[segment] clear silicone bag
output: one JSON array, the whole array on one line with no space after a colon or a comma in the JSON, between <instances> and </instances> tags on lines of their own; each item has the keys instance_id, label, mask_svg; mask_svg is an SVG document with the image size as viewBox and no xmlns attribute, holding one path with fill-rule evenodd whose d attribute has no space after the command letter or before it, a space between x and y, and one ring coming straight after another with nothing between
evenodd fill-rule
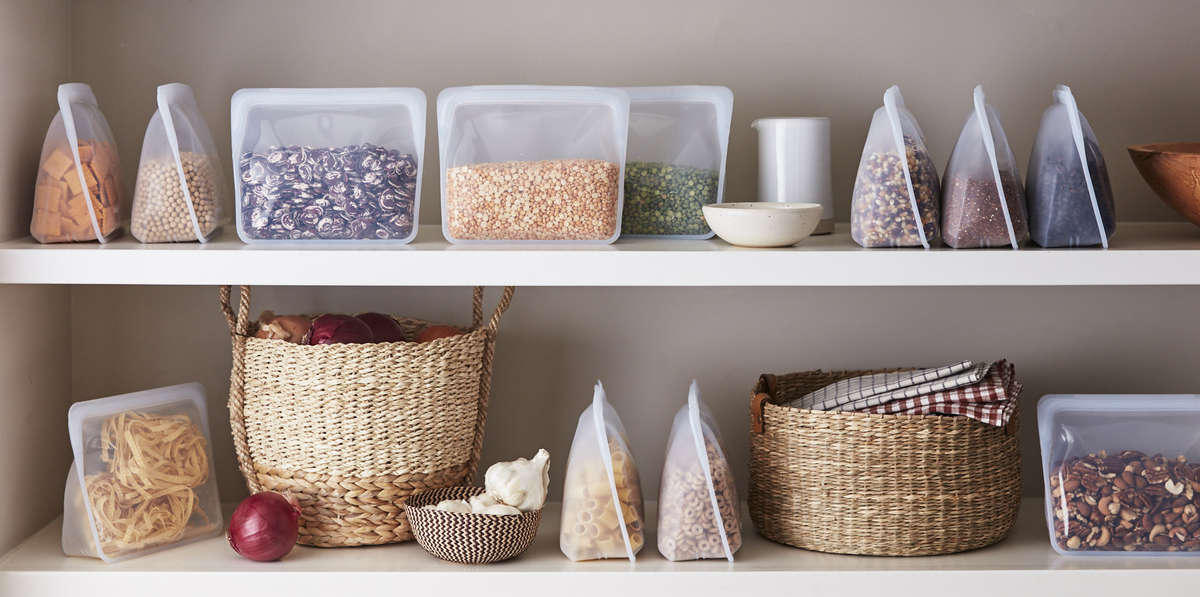
<instances>
[{"instance_id":1,"label":"clear silicone bag","mask_svg":"<svg viewBox=\"0 0 1200 597\"><path fill-rule=\"evenodd\" d=\"M31 235L40 243L74 242L99 240L103 244L118 233L120 222L121 183L119 158L113 135L90 87L82 83L67 83L59 86L57 94L59 110L50 123L43 145L36 182L33 214L30 227Z\"/></svg>"},{"instance_id":2,"label":"clear silicone bag","mask_svg":"<svg viewBox=\"0 0 1200 597\"><path fill-rule=\"evenodd\" d=\"M234 94L231 106L231 121L237 230L244 243L297 242L332 244L406 244L416 237L425 139L426 101L423 91L413 88L359 88L355 89L242 89Z\"/></svg>"},{"instance_id":3,"label":"clear silicone bag","mask_svg":"<svg viewBox=\"0 0 1200 597\"><path fill-rule=\"evenodd\" d=\"M1028 208L1032 241L1043 247L1108 246L1108 241L1116 229L1116 219L1112 189L1106 165L1095 135L1087 120L1079 110L1069 86L1058 85L1053 92L1054 102L1043 114L1030 159L1027 184Z\"/></svg>"},{"instance_id":4,"label":"clear silicone bag","mask_svg":"<svg viewBox=\"0 0 1200 597\"><path fill-rule=\"evenodd\" d=\"M742 542L737 492L732 473L727 461L716 422L700 399L698 384L694 380L689 390L688 402L675 415L667 444L667 451L660 487L657 534L658 551L667 559L673 561L718 558L724 558L732 562Z\"/></svg>"},{"instance_id":5,"label":"clear silicone bag","mask_svg":"<svg viewBox=\"0 0 1200 597\"><path fill-rule=\"evenodd\" d=\"M1028 220L1026 214L1024 190L1012 151L997 113L987 101L980 84L973 90L973 109L965 124L946 168L942 184L942 235L946 244L954 248L1009 247L1016 249L1028 238Z\"/></svg>"},{"instance_id":6,"label":"clear silicone bag","mask_svg":"<svg viewBox=\"0 0 1200 597\"><path fill-rule=\"evenodd\" d=\"M875 111L864 147L853 190L851 220L852 238L862 247L930 247L939 239L939 209L940 189L937 171L927 149L924 136L915 118L905 105L898 86L892 86L884 93L884 106Z\"/></svg>"},{"instance_id":7,"label":"clear silicone bag","mask_svg":"<svg viewBox=\"0 0 1200 597\"><path fill-rule=\"evenodd\" d=\"M213 474L211 443L203 388L196 382L75 403L68 414L69 434L75 460L65 486L62 549L66 555L94 557L111 563L219 534L223 528L217 483Z\"/></svg>"},{"instance_id":8,"label":"clear silicone bag","mask_svg":"<svg viewBox=\"0 0 1200 597\"><path fill-rule=\"evenodd\" d=\"M621 223L622 235L637 237L665 237L687 239L708 239L714 234L705 221L702 209L703 205L722 202L729 133L733 106L733 93L727 87L709 86L626 87L631 98L627 156L623 184L624 198Z\"/></svg>"},{"instance_id":9,"label":"clear silicone bag","mask_svg":"<svg viewBox=\"0 0 1200 597\"><path fill-rule=\"evenodd\" d=\"M1130 554L1200 555L1200 431L1200 395L1044 395L1038 405L1038 423L1045 483L1045 513L1053 549L1065 555Z\"/></svg>"},{"instance_id":10,"label":"clear silicone bag","mask_svg":"<svg viewBox=\"0 0 1200 597\"><path fill-rule=\"evenodd\" d=\"M476 86L444 89L438 96L438 121L441 164L441 203L443 235L451 243L480 242L530 242L611 243L619 236L630 100L625 90L610 88L559 86Z\"/></svg>"},{"instance_id":11,"label":"clear silicone bag","mask_svg":"<svg viewBox=\"0 0 1200 597\"><path fill-rule=\"evenodd\" d=\"M132 206L131 233L141 243L197 241L205 243L218 227L226 188L215 145L207 124L200 113L192 89L185 84L173 83L157 87L157 109L146 128Z\"/></svg>"},{"instance_id":12,"label":"clear silicone bag","mask_svg":"<svg viewBox=\"0 0 1200 597\"><path fill-rule=\"evenodd\" d=\"M561 551L573 561L615 558L627 558L633 562L644 544L645 534L643 501L637 469L624 428L616 412L607 401L602 385L598 382L595 387L592 403L581 415L572 444L565 476L560 544Z\"/></svg>"}]
</instances>

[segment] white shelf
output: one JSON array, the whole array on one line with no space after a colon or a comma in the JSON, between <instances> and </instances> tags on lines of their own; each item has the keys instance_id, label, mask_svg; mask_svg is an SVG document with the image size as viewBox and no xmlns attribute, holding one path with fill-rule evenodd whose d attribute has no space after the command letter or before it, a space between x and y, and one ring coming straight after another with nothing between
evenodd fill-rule
<instances>
[{"instance_id":1,"label":"white shelf","mask_svg":"<svg viewBox=\"0 0 1200 597\"><path fill-rule=\"evenodd\" d=\"M688 597L779 594L785 586L795 595L939 595L972 596L1052 595L1125 596L1153 587L1156 594L1190 594L1200 582L1200 557L1061 557L1048 544L1041 499L1025 499L1014 535L998 545L968 553L937 557L899 558L840 556L799 550L768 542L757 535L745 519L744 544L733 565L722 561L666 562L649 543L635 565L624 561L570 562L558 552L558 504L551 504L534 545L525 555L508 562L483 566L457 565L436 560L414 543L376 547L335 549L297 548L282 563L258 564L238 558L220 537L116 564L62 556L60 549L60 520L48 525L0 560L0 594L25 596L81 594L96 597L156 594L177 596L252 595L455 595L520 596L569 594L574 597L646 594Z\"/></svg>"},{"instance_id":2,"label":"white shelf","mask_svg":"<svg viewBox=\"0 0 1200 597\"><path fill-rule=\"evenodd\" d=\"M244 245L228 227L211 243L141 245L128 235L104 246L96 243L40 245L30 239L0 243L0 284L84 284L183 285L247 284L268 285L407 286L519 285L532 286L1061 286L1084 285L1200 285L1200 228L1184 223L1121 223L1110 250L1090 249L957 250L861 249L852 242L844 225L834 235L813 237L789 249L750 249L733 247L717 239L708 241L624 240L605 246L452 246L442 239L439 226L423 226L413 245L389 248L266 247Z\"/></svg>"}]
</instances>

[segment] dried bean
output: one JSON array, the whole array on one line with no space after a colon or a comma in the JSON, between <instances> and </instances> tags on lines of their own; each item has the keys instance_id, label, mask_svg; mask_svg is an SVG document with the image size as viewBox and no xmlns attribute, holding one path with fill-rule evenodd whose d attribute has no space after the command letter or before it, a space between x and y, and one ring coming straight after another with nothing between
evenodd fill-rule
<instances>
[{"instance_id":1,"label":"dried bean","mask_svg":"<svg viewBox=\"0 0 1200 597\"><path fill-rule=\"evenodd\" d=\"M131 233L142 243L199 241L180 182L175 160L153 159L140 163L133 203ZM217 227L217 203L218 184L214 165L206 154L181 151L180 158L201 238L206 237Z\"/></svg>"},{"instance_id":2,"label":"dried bean","mask_svg":"<svg viewBox=\"0 0 1200 597\"><path fill-rule=\"evenodd\" d=\"M859 169L854 187L851 220L853 239L864 248L922 246L899 154L892 152L877 152L868 156ZM927 241L932 245L939 237L939 208L940 187L936 168L926 151L917 149L913 139L904 137L905 149L913 190L916 196L917 208Z\"/></svg>"},{"instance_id":3,"label":"dried bean","mask_svg":"<svg viewBox=\"0 0 1200 597\"><path fill-rule=\"evenodd\" d=\"M407 238L412 233L418 165L414 157L389 148L367 143L342 147L318 148L307 146L272 146L264 153L245 152L239 160L239 173L242 183L242 195L239 200L244 232L252 238L273 240L346 239L398 240Z\"/></svg>"},{"instance_id":4,"label":"dried bean","mask_svg":"<svg viewBox=\"0 0 1200 597\"><path fill-rule=\"evenodd\" d=\"M444 193L446 224L452 238L468 240L607 240L617 232L617 206L620 169L618 164L601 160L570 159L472 164L447 169Z\"/></svg>"},{"instance_id":5,"label":"dried bean","mask_svg":"<svg viewBox=\"0 0 1200 597\"><path fill-rule=\"evenodd\" d=\"M992 174L980 179L963 174L952 176L946 185L942 211L942 231L945 242L953 248L1010 247L1011 242L995 179ZM1000 171L1000 178L1009 215L1018 244L1028 239L1028 229L1025 211L1024 190L1016 174L1008 171Z\"/></svg>"},{"instance_id":6,"label":"dried bean","mask_svg":"<svg viewBox=\"0 0 1200 597\"><path fill-rule=\"evenodd\" d=\"M719 174L716 170L661 163L641 162L628 162L626 166L624 180L624 203L622 219L622 233L646 235L705 235L711 232L704 218L702 206L717 201Z\"/></svg>"}]
</instances>

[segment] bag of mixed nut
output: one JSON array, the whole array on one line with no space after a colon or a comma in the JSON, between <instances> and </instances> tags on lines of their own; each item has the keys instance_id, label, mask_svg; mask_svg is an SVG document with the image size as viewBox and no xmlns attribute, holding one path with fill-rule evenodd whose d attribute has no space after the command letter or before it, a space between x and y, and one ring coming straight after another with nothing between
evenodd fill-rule
<instances>
[{"instance_id":1,"label":"bag of mixed nut","mask_svg":"<svg viewBox=\"0 0 1200 597\"><path fill-rule=\"evenodd\" d=\"M232 96L231 122L238 235L248 244L274 241L337 244L406 244L416 237L422 162L425 143L426 99L423 91L413 88L354 88L350 89L241 89Z\"/></svg>"},{"instance_id":2,"label":"bag of mixed nut","mask_svg":"<svg viewBox=\"0 0 1200 597\"><path fill-rule=\"evenodd\" d=\"M965 124L946 168L942 184L942 232L945 243L954 248L1009 247L1016 249L1029 237L1025 205L1024 190L1012 151L996 111L986 100L980 84L973 90L973 109Z\"/></svg>"},{"instance_id":3,"label":"bag of mixed nut","mask_svg":"<svg viewBox=\"0 0 1200 597\"><path fill-rule=\"evenodd\" d=\"M692 381L687 404L676 413L669 437L660 490L657 533L658 550L667 560L676 561L716 558L724 558L732 562L734 553L742 546L738 499L734 480L724 452L716 422L700 399L698 384Z\"/></svg>"},{"instance_id":4,"label":"bag of mixed nut","mask_svg":"<svg viewBox=\"0 0 1200 597\"><path fill-rule=\"evenodd\" d=\"M36 183L33 214L30 227L31 235L40 243L76 242L97 240L104 243L118 232L122 189L120 181L120 165L113 135L90 87L82 82L59 85L57 96L59 111L51 121L44 141Z\"/></svg>"},{"instance_id":5,"label":"bag of mixed nut","mask_svg":"<svg viewBox=\"0 0 1200 597\"><path fill-rule=\"evenodd\" d=\"M602 385L598 382L595 387L592 404L581 414L569 456L564 486L560 548L564 555L574 561L614 558L627 558L633 562L644 544L644 509L639 477L624 428L616 412L607 401Z\"/></svg>"},{"instance_id":6,"label":"bag of mixed nut","mask_svg":"<svg viewBox=\"0 0 1200 597\"><path fill-rule=\"evenodd\" d=\"M938 201L940 196L938 173L928 152L923 134L913 114L906 108L898 86L893 86L884 93L884 106L875 111L864 147L853 191L851 221L852 238L863 247L929 247L938 241L939 235Z\"/></svg>"},{"instance_id":7,"label":"bag of mixed nut","mask_svg":"<svg viewBox=\"0 0 1200 597\"><path fill-rule=\"evenodd\" d=\"M131 234L142 243L194 241L206 242L218 226L226 187L211 133L197 106L192 89L183 83L160 85L157 90L157 110L151 118L145 134L135 189L132 210Z\"/></svg>"},{"instance_id":8,"label":"bag of mixed nut","mask_svg":"<svg viewBox=\"0 0 1200 597\"><path fill-rule=\"evenodd\" d=\"M733 105L733 94L728 88L712 86L626 87L631 98L627 158L624 176L624 201L621 226L623 235L696 239L711 238L714 234L704 219L702 206L722 201L729 131Z\"/></svg>"},{"instance_id":9,"label":"bag of mixed nut","mask_svg":"<svg viewBox=\"0 0 1200 597\"><path fill-rule=\"evenodd\" d=\"M483 241L546 241L612 243L619 236L622 213L622 176L625 162L630 100L625 90L610 88L558 86L476 86L444 89L438 96L438 119L441 166L441 199L443 235L452 243Z\"/></svg>"},{"instance_id":10,"label":"bag of mixed nut","mask_svg":"<svg viewBox=\"0 0 1200 597\"><path fill-rule=\"evenodd\" d=\"M1059 553L1084 555L1108 552L1144 552L1200 554L1200 448L1195 430L1200 422L1200 395L1050 395L1042 398L1038 406L1038 422L1045 478L1046 516L1052 545Z\"/></svg>"},{"instance_id":11,"label":"bag of mixed nut","mask_svg":"<svg viewBox=\"0 0 1200 597\"><path fill-rule=\"evenodd\" d=\"M1112 189L1106 165L1095 135L1088 121L1079 110L1069 86L1058 85L1053 92L1054 103L1044 112L1030 159L1027 184L1031 238L1041 247L1108 246L1108 240L1115 231L1116 221Z\"/></svg>"}]
</instances>

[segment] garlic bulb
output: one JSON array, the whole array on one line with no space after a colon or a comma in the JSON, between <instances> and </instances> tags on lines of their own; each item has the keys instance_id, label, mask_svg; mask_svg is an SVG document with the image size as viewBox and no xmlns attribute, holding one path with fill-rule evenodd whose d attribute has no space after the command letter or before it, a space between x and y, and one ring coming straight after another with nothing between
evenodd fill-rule
<instances>
[{"instance_id":1,"label":"garlic bulb","mask_svg":"<svg viewBox=\"0 0 1200 597\"><path fill-rule=\"evenodd\" d=\"M468 499L470 509L474 512L480 512L487 508L498 504L499 503L495 497L488 492L473 496Z\"/></svg>"},{"instance_id":2,"label":"garlic bulb","mask_svg":"<svg viewBox=\"0 0 1200 597\"><path fill-rule=\"evenodd\" d=\"M485 475L485 487L488 495L492 496L499 502L515 508L523 512L538 510L544 505L549 485L549 453L544 449L540 449L531 461L522 457L510 462L502 462L491 465Z\"/></svg>"},{"instance_id":3,"label":"garlic bulb","mask_svg":"<svg viewBox=\"0 0 1200 597\"><path fill-rule=\"evenodd\" d=\"M473 513L480 514L507 515L518 515L522 513L519 510L510 506L503 504L495 504L479 510L472 510Z\"/></svg>"},{"instance_id":4,"label":"garlic bulb","mask_svg":"<svg viewBox=\"0 0 1200 597\"><path fill-rule=\"evenodd\" d=\"M463 500L444 500L435 505L427 505L423 508L430 509L435 509L444 511L466 513L472 512L472 506Z\"/></svg>"}]
</instances>

